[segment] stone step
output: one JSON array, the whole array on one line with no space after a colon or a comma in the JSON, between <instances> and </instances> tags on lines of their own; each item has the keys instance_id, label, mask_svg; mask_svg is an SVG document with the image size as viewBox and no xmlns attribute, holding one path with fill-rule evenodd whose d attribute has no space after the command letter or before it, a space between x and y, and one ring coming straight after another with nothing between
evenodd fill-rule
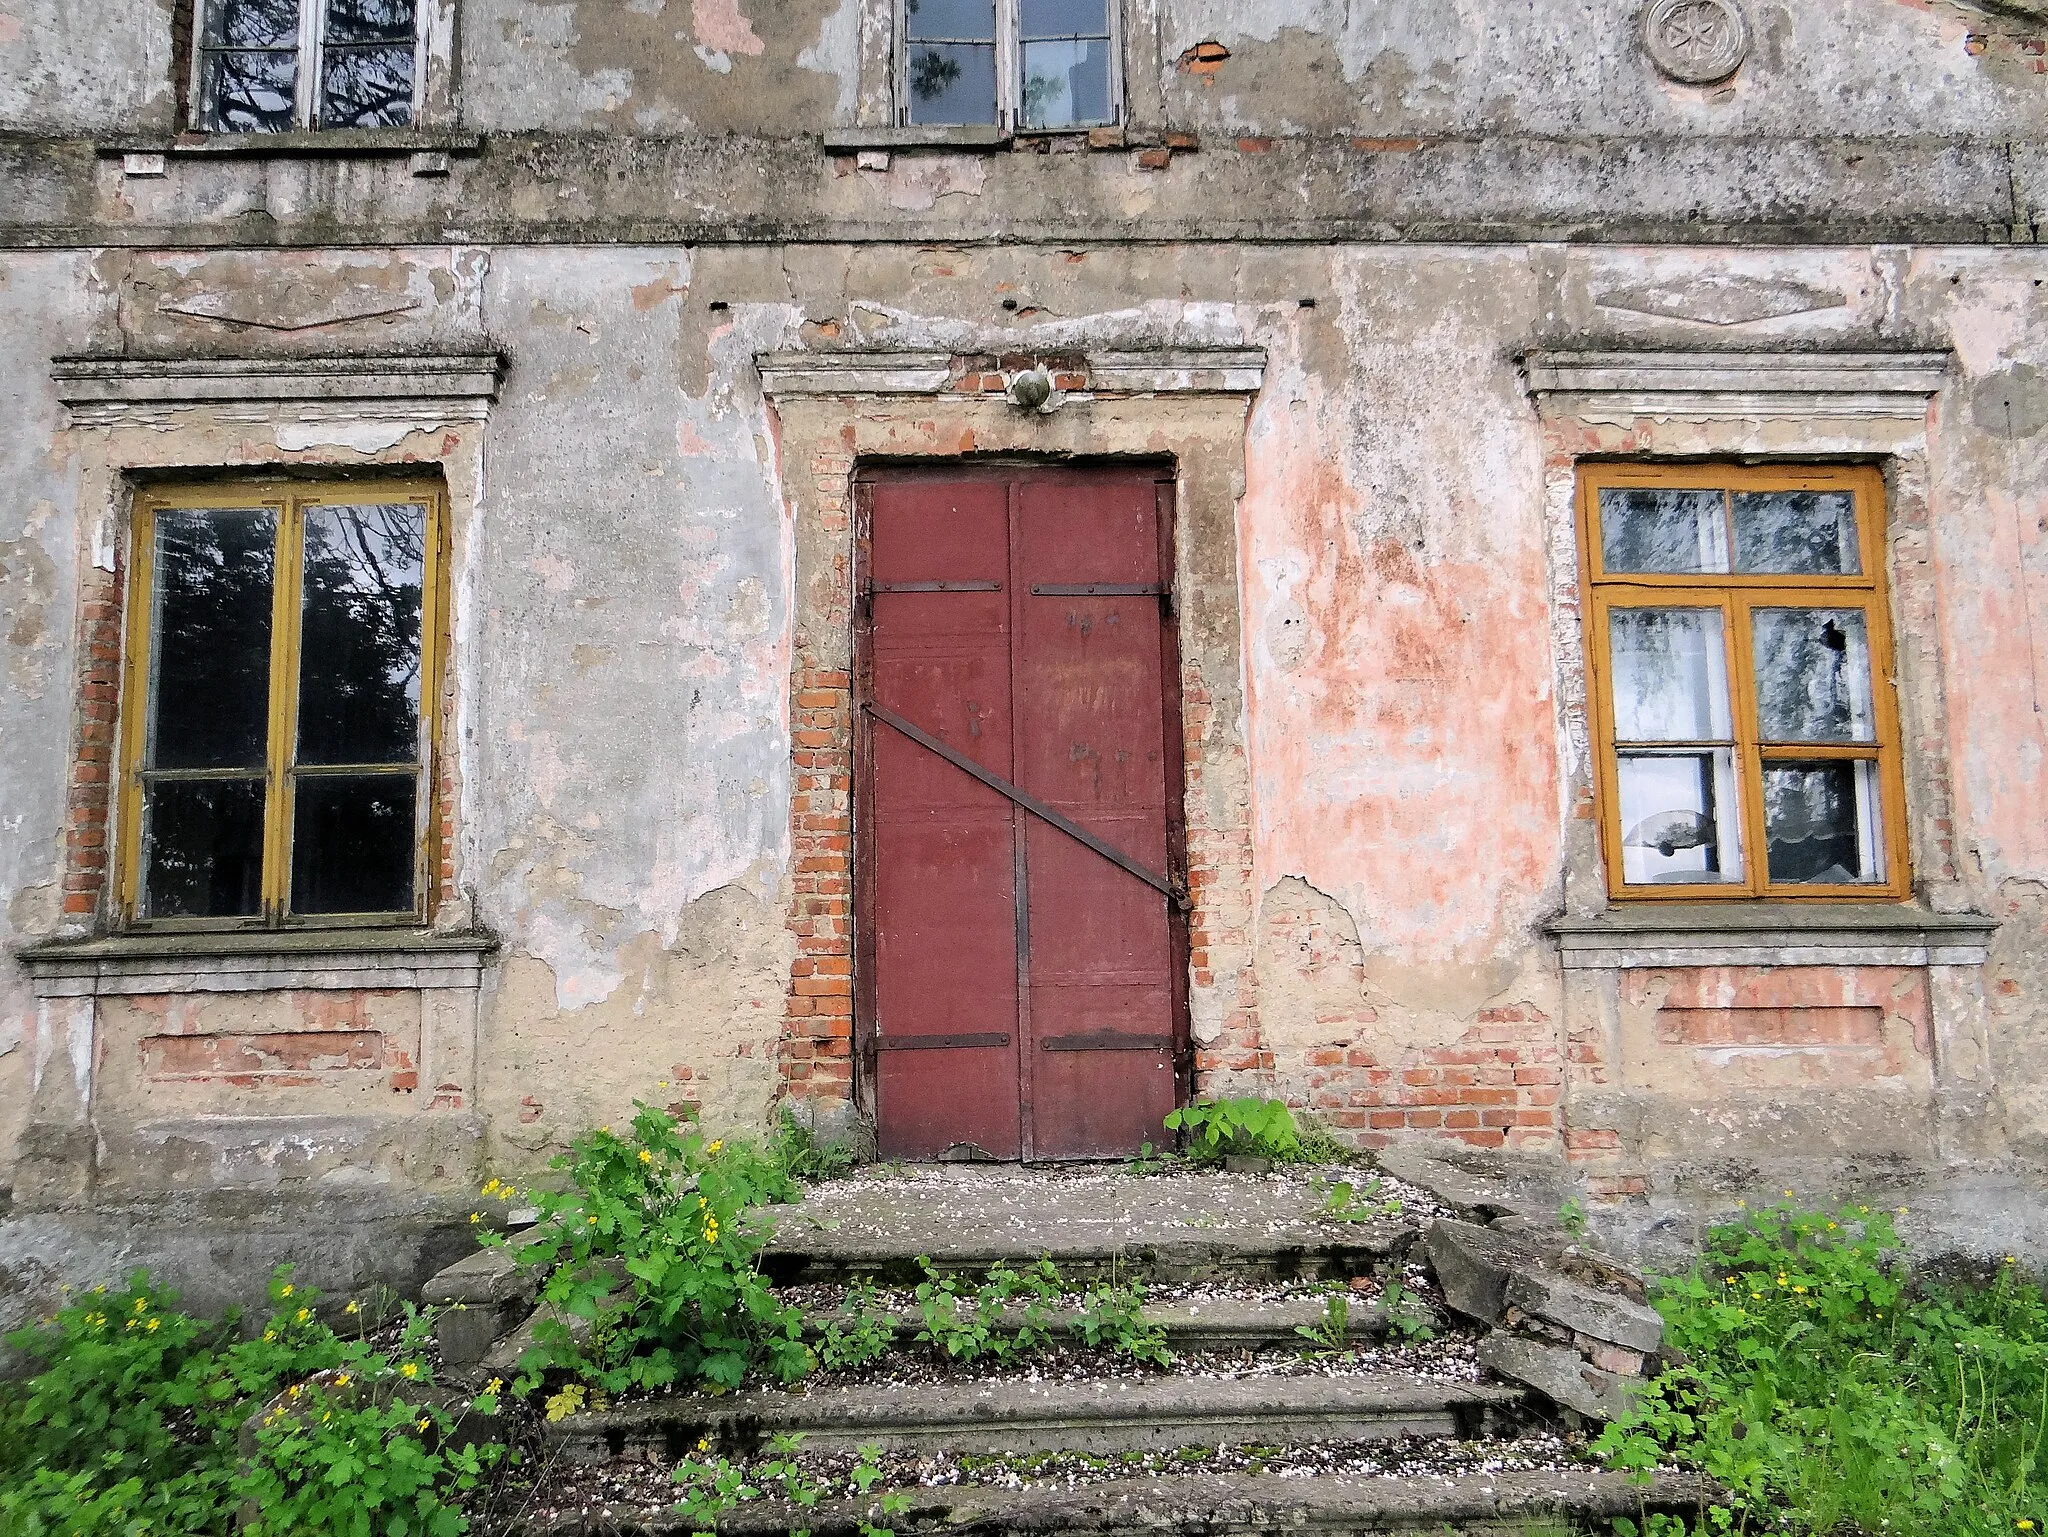
<instances>
[{"instance_id":1,"label":"stone step","mask_svg":"<svg viewBox=\"0 0 2048 1537\"><path fill-rule=\"evenodd\" d=\"M1327 1320L1326 1298L1307 1295L1259 1299L1223 1296L1188 1302L1149 1304L1142 1309L1142 1318L1165 1329L1168 1350L1175 1354L1220 1351L1315 1348L1298 1330L1320 1330ZM1347 1298L1346 1339L1357 1342L1381 1339L1392 1331L1382 1305L1353 1296ZM1072 1325L1083 1315L1070 1307L1047 1309L1042 1322L1057 1343L1072 1341ZM893 1316L899 1345L908 1346L925 1327L921 1313L903 1310ZM1007 1307L997 1328L1014 1334L1025 1320L1022 1308ZM1425 1309L1415 1316L1434 1330L1444 1327L1444 1318ZM819 1324L845 1315L826 1315Z\"/></svg>"},{"instance_id":2,"label":"stone step","mask_svg":"<svg viewBox=\"0 0 2048 1537\"><path fill-rule=\"evenodd\" d=\"M968 1166L844 1180L813 1190L798 1204L766 1212L776 1233L762 1257L763 1271L779 1286L868 1278L902 1285L921 1279L920 1256L944 1272L979 1272L998 1262L1019 1266L1049 1256L1069 1279L1118 1274L1167 1281L1223 1276L1268 1279L1342 1279L1369 1272L1413 1245L1430 1210L1404 1211L1371 1221L1333 1221L1324 1210L1330 1174L1290 1173L1263 1176L1216 1173L1047 1175L1042 1171Z\"/></svg>"},{"instance_id":3,"label":"stone step","mask_svg":"<svg viewBox=\"0 0 2048 1537\"><path fill-rule=\"evenodd\" d=\"M964 1456L1076 1451L1096 1456L1197 1445L1292 1445L1405 1437L1473 1439L1499 1433L1522 1413L1526 1396L1519 1388L1405 1376L1266 1375L1217 1377L1166 1374L1057 1382L1012 1378L937 1384L895 1383L743 1392L721 1396L683 1395L563 1418L543 1428L555 1453L585 1463L615 1458L676 1462L689 1455L752 1456L775 1434L801 1434L808 1453L850 1452L872 1443L887 1452L929 1450Z\"/></svg>"},{"instance_id":4,"label":"stone step","mask_svg":"<svg viewBox=\"0 0 2048 1537\"><path fill-rule=\"evenodd\" d=\"M1196 1473L1105 1482L1076 1488L1046 1483L1015 1490L964 1486L909 1489L910 1508L892 1522L898 1531L1081 1537L1124 1537L1135 1530L1156 1537L1268 1537L1275 1531L1336 1537L1368 1533L1426 1533L1433 1537L1519 1537L1529 1522L1560 1521L1591 1531L1615 1517L1696 1512L1707 1492L1697 1476L1662 1472L1641 1485L1618 1473L1591 1470L1513 1471L1418 1477L1288 1476ZM774 1537L800 1527L819 1537L854 1537L873 1503L844 1501L803 1510L768 1502L739 1508L718 1523L719 1537ZM681 1534L694 1529L673 1511L600 1506L527 1523L519 1537L596 1537L600 1534Z\"/></svg>"}]
</instances>

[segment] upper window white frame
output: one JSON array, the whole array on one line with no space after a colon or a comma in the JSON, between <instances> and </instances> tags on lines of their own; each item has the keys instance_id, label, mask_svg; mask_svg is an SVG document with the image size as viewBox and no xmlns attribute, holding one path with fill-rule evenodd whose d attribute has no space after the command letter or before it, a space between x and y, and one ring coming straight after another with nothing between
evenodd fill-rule
<instances>
[{"instance_id":1,"label":"upper window white frame","mask_svg":"<svg viewBox=\"0 0 2048 1537\"><path fill-rule=\"evenodd\" d=\"M993 127L1006 134L1073 131L1119 123L1125 114L1121 0L896 0L894 72L898 123L905 126ZM1096 58L1103 64L1100 82L1089 79ZM1050 111L1042 82L1054 82ZM1068 64L1064 81L1057 66Z\"/></svg>"},{"instance_id":2,"label":"upper window white frame","mask_svg":"<svg viewBox=\"0 0 2048 1537\"><path fill-rule=\"evenodd\" d=\"M193 126L206 132L251 133L344 129L411 129L420 126L428 104L430 41L441 8L437 0L195 0L190 85ZM383 121L364 122L330 86L330 69L339 70L346 59L362 60L373 69L402 56L410 72L402 122L388 110ZM232 61L254 71L241 79L250 96L238 113L223 104L224 68ZM288 119L280 72L264 60L288 60L291 77ZM396 17L405 13L410 36L400 34Z\"/></svg>"}]
</instances>

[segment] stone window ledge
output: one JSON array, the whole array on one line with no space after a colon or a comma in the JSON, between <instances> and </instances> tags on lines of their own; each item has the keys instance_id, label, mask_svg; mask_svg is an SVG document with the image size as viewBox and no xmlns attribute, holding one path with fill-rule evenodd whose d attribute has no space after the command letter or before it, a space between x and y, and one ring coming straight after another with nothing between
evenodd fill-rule
<instances>
[{"instance_id":1,"label":"stone window ledge","mask_svg":"<svg viewBox=\"0 0 2048 1537\"><path fill-rule=\"evenodd\" d=\"M496 937L485 933L441 933L415 928L385 929L354 928L230 933L162 933L40 943L15 952L37 996L45 998L289 990L428 989L473 989L480 986L485 958L499 947Z\"/></svg>"},{"instance_id":2,"label":"stone window ledge","mask_svg":"<svg viewBox=\"0 0 2048 1537\"><path fill-rule=\"evenodd\" d=\"M995 125L879 125L827 129L823 136L824 149L832 153L853 153L872 150L897 151L924 149L962 151L1009 149L1015 135Z\"/></svg>"},{"instance_id":3,"label":"stone window ledge","mask_svg":"<svg viewBox=\"0 0 2048 1537\"><path fill-rule=\"evenodd\" d=\"M1614 907L1594 917L1560 917L1545 926L1558 943L1565 970L1635 969L1684 966L1972 966L1984 964L1997 921L1979 914L1943 914L1909 906L1878 904L1800 904L1763 902L1739 904L1644 904Z\"/></svg>"},{"instance_id":4,"label":"stone window ledge","mask_svg":"<svg viewBox=\"0 0 2048 1537\"><path fill-rule=\"evenodd\" d=\"M141 135L100 142L94 147L101 156L159 155L171 157L235 157L280 158L341 155L408 155L422 153L473 155L481 153L484 139L480 133L428 129L329 129L266 133L218 133L196 132L165 135Z\"/></svg>"}]
</instances>

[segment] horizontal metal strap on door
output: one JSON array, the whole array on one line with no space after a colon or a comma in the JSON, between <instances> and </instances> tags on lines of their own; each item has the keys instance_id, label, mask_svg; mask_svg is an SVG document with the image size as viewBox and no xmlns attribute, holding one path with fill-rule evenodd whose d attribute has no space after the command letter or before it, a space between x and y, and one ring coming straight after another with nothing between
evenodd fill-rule
<instances>
[{"instance_id":1,"label":"horizontal metal strap on door","mask_svg":"<svg viewBox=\"0 0 2048 1537\"><path fill-rule=\"evenodd\" d=\"M995 581L931 581L924 582L874 583L871 589L876 594L944 593L949 592L1000 592L1003 584Z\"/></svg>"},{"instance_id":2,"label":"horizontal metal strap on door","mask_svg":"<svg viewBox=\"0 0 2048 1537\"><path fill-rule=\"evenodd\" d=\"M920 1035L876 1039L875 1048L882 1051L986 1048L1009 1046L1012 1036L1007 1032L964 1033Z\"/></svg>"},{"instance_id":3,"label":"horizontal metal strap on door","mask_svg":"<svg viewBox=\"0 0 2048 1537\"><path fill-rule=\"evenodd\" d=\"M1166 590L1158 584L1085 583L1081 584L1038 584L1031 587L1032 596L1164 596Z\"/></svg>"},{"instance_id":4,"label":"horizontal metal strap on door","mask_svg":"<svg viewBox=\"0 0 2048 1537\"><path fill-rule=\"evenodd\" d=\"M861 706L865 711L999 793L1028 812L1069 836L1184 907L1188 898L1171 883L1046 805L882 705L869 701Z\"/></svg>"},{"instance_id":5,"label":"horizontal metal strap on door","mask_svg":"<svg viewBox=\"0 0 2048 1537\"><path fill-rule=\"evenodd\" d=\"M1040 1048L1048 1052L1111 1051L1171 1051L1172 1039L1165 1037L1142 1037L1104 1031L1044 1038Z\"/></svg>"}]
</instances>

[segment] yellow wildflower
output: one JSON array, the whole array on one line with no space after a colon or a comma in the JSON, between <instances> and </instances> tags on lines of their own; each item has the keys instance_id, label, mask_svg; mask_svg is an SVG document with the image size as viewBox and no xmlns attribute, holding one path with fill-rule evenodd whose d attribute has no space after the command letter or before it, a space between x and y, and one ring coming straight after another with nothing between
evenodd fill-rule
<instances>
[{"instance_id":1,"label":"yellow wildflower","mask_svg":"<svg viewBox=\"0 0 2048 1537\"><path fill-rule=\"evenodd\" d=\"M262 1338L267 1342L274 1342L277 1336L274 1330L266 1330Z\"/></svg>"},{"instance_id":2,"label":"yellow wildflower","mask_svg":"<svg viewBox=\"0 0 2048 1537\"><path fill-rule=\"evenodd\" d=\"M472 1212L469 1217L469 1221L473 1224L479 1223L481 1219L480 1213L476 1212Z\"/></svg>"},{"instance_id":3,"label":"yellow wildflower","mask_svg":"<svg viewBox=\"0 0 2048 1537\"><path fill-rule=\"evenodd\" d=\"M346 1305L345 1312L352 1315L360 1312L360 1307L358 1302L352 1300Z\"/></svg>"},{"instance_id":4,"label":"yellow wildflower","mask_svg":"<svg viewBox=\"0 0 2048 1537\"><path fill-rule=\"evenodd\" d=\"M295 1320L302 1323L306 1322L310 1317L310 1313L309 1309L301 1307L297 1312L295 1316Z\"/></svg>"},{"instance_id":5,"label":"yellow wildflower","mask_svg":"<svg viewBox=\"0 0 2048 1537\"><path fill-rule=\"evenodd\" d=\"M291 1284L287 1283L281 1287L280 1295L287 1298L293 1295L295 1289Z\"/></svg>"},{"instance_id":6,"label":"yellow wildflower","mask_svg":"<svg viewBox=\"0 0 2048 1537\"><path fill-rule=\"evenodd\" d=\"M336 1383L336 1387L346 1387L351 1380L350 1376L346 1373L337 1374Z\"/></svg>"},{"instance_id":7,"label":"yellow wildflower","mask_svg":"<svg viewBox=\"0 0 2048 1537\"><path fill-rule=\"evenodd\" d=\"M709 1443L707 1438L700 1438L697 1449L700 1452L708 1450Z\"/></svg>"},{"instance_id":8,"label":"yellow wildflower","mask_svg":"<svg viewBox=\"0 0 2048 1537\"><path fill-rule=\"evenodd\" d=\"M494 1395L500 1392L503 1386L503 1378L494 1376L486 1386L484 1392L489 1395Z\"/></svg>"},{"instance_id":9,"label":"yellow wildflower","mask_svg":"<svg viewBox=\"0 0 2048 1537\"><path fill-rule=\"evenodd\" d=\"M1896 1209L1896 1215L1903 1216L1908 1214L1909 1208L1905 1206L1901 1206Z\"/></svg>"},{"instance_id":10,"label":"yellow wildflower","mask_svg":"<svg viewBox=\"0 0 2048 1537\"><path fill-rule=\"evenodd\" d=\"M2008 1265L2017 1265L2016 1257L2011 1255L2004 1256L2004 1262Z\"/></svg>"},{"instance_id":11,"label":"yellow wildflower","mask_svg":"<svg viewBox=\"0 0 2048 1537\"><path fill-rule=\"evenodd\" d=\"M147 1298L137 1298L133 1307L135 1312L141 1313L147 1310Z\"/></svg>"},{"instance_id":12,"label":"yellow wildflower","mask_svg":"<svg viewBox=\"0 0 2048 1537\"><path fill-rule=\"evenodd\" d=\"M156 1332L160 1324L160 1319L152 1316L147 1322L146 1328L148 1332Z\"/></svg>"},{"instance_id":13,"label":"yellow wildflower","mask_svg":"<svg viewBox=\"0 0 2048 1537\"><path fill-rule=\"evenodd\" d=\"M1807 1287L1803 1285L1794 1285L1792 1288L1795 1294L1805 1294L1807 1291Z\"/></svg>"},{"instance_id":14,"label":"yellow wildflower","mask_svg":"<svg viewBox=\"0 0 2048 1537\"><path fill-rule=\"evenodd\" d=\"M429 1419L423 1416L416 1424L416 1429L420 1432L425 1432L429 1426Z\"/></svg>"},{"instance_id":15,"label":"yellow wildflower","mask_svg":"<svg viewBox=\"0 0 2048 1537\"><path fill-rule=\"evenodd\" d=\"M707 1153L714 1155L722 1151L723 1145L722 1139L710 1142L706 1149Z\"/></svg>"},{"instance_id":16,"label":"yellow wildflower","mask_svg":"<svg viewBox=\"0 0 2048 1537\"><path fill-rule=\"evenodd\" d=\"M1788 1188L1783 1191L1784 1198L1789 1199L1793 1198L1794 1194L1793 1190Z\"/></svg>"},{"instance_id":17,"label":"yellow wildflower","mask_svg":"<svg viewBox=\"0 0 2048 1537\"><path fill-rule=\"evenodd\" d=\"M598 1218L593 1215L587 1218L587 1225L596 1225L598 1222Z\"/></svg>"},{"instance_id":18,"label":"yellow wildflower","mask_svg":"<svg viewBox=\"0 0 2048 1537\"><path fill-rule=\"evenodd\" d=\"M650 1150L642 1148L638 1154L639 1162L643 1164L650 1164L653 1160L653 1156Z\"/></svg>"},{"instance_id":19,"label":"yellow wildflower","mask_svg":"<svg viewBox=\"0 0 2048 1537\"><path fill-rule=\"evenodd\" d=\"M418 1377L420 1368L417 1363L409 1361L402 1364L400 1368L400 1375L410 1380Z\"/></svg>"},{"instance_id":20,"label":"yellow wildflower","mask_svg":"<svg viewBox=\"0 0 2048 1537\"><path fill-rule=\"evenodd\" d=\"M2031 1519L2021 1518L2016 1521L2016 1528L2021 1531L2033 1531L2035 1524Z\"/></svg>"}]
</instances>

